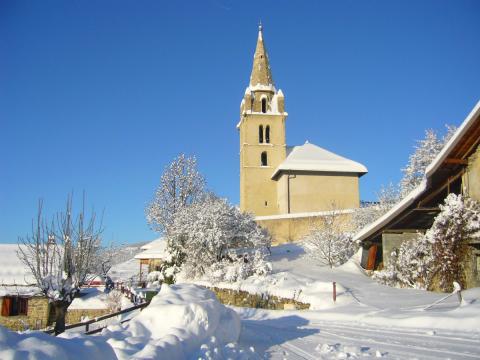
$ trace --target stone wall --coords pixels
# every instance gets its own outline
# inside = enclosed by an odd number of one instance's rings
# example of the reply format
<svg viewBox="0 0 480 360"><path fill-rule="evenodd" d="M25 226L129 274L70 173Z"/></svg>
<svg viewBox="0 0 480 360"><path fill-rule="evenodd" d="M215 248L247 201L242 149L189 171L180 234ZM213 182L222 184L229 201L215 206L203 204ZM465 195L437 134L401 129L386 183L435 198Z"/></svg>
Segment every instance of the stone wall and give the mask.
<svg viewBox="0 0 480 360"><path fill-rule="evenodd" d="M418 237L418 232L404 232L394 233L384 232L382 235L382 241L383 263L384 268L389 264L392 253L394 249L399 249L403 242L412 240Z"/></svg>
<svg viewBox="0 0 480 360"><path fill-rule="evenodd" d="M477 147L475 153L471 155L468 159L468 165L467 170L463 177L463 185L466 192L470 197L480 202L480 147Z"/></svg>
<svg viewBox="0 0 480 360"><path fill-rule="evenodd" d="M66 324L73 324L77 323L82 322L82 320L88 317L90 320L100 316L105 315L109 313L109 309L71 309L73 310L68 310L66 318Z"/></svg>
<svg viewBox="0 0 480 360"><path fill-rule="evenodd" d="M256 217L255 220L258 225L268 230L272 237L272 245L276 245L303 240L313 229L318 229L322 227L324 222L324 215L318 215L329 213L327 212L317 213L291 214L278 216L270 218L268 216L262 217ZM339 227L347 231L351 230L351 225L350 221L353 210L339 210L345 212L345 213L338 215L339 219L338 223Z"/></svg>
<svg viewBox="0 0 480 360"><path fill-rule="evenodd" d="M49 304L47 299L43 297L32 297L28 299L28 306L27 315L7 316L0 316L0 325L4 326L12 330L25 330L26 328L33 329L40 329L44 328L48 325L49 313ZM0 298L1 302L4 298Z"/></svg>
<svg viewBox="0 0 480 360"><path fill-rule="evenodd" d="M222 304L243 307L258 308L274 310L295 309L299 309L301 310L310 308L310 304L302 303L298 301L265 294L252 294L245 291L219 288L215 287L209 287L209 289L213 291Z"/></svg>

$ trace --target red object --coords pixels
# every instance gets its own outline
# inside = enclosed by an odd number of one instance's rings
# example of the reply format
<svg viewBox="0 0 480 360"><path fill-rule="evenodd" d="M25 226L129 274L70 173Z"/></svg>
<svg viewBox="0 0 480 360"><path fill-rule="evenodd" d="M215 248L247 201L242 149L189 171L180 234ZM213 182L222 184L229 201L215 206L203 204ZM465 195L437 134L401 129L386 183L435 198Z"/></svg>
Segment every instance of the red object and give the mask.
<svg viewBox="0 0 480 360"><path fill-rule="evenodd" d="M12 302L12 298L8 297L4 297L2 303L1 315L4 316L10 316Z"/></svg>
<svg viewBox="0 0 480 360"><path fill-rule="evenodd" d="M377 251L378 246L376 245L372 245L369 250L368 253L368 260L366 270L374 270Z"/></svg>
<svg viewBox="0 0 480 360"><path fill-rule="evenodd" d="M333 282L333 301L336 302L336 282Z"/></svg>

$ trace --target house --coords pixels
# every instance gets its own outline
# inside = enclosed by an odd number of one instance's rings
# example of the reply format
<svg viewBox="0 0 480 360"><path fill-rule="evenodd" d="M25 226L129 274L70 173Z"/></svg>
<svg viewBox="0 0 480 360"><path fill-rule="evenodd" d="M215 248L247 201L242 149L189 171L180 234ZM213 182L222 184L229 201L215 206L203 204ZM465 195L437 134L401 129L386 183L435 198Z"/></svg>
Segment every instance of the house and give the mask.
<svg viewBox="0 0 480 360"><path fill-rule="evenodd" d="M254 214L258 223L269 230L275 243L280 243L298 240L306 235L322 216L328 216L333 210L342 212L346 216L359 206L359 178L368 172L364 165L336 154L308 142L298 146L286 146L286 120L288 115L285 109L285 98L283 92L275 87L263 38L263 31L260 25L249 85L246 90L240 106L240 120L237 126L240 136L240 210Z"/></svg>
<svg viewBox="0 0 480 360"><path fill-rule="evenodd" d="M144 250L134 257L139 260L139 282L145 281L148 274L153 271L159 271L163 262L165 261L166 257L166 240L163 238L159 238L142 246L140 250Z"/></svg>
<svg viewBox="0 0 480 360"><path fill-rule="evenodd" d="M54 309L38 287L29 269L21 261L17 255L18 247L24 245L10 244L0 244L0 255L2 259L2 265L0 268L0 303L1 307L0 318L0 325L4 326L13 330L38 329L43 329L52 324L54 320ZM74 323L79 322L81 318L87 316L91 318L108 313L109 311L103 300L105 296L96 288L85 291L82 291L78 298L75 298L68 310L66 319L68 323ZM99 294L98 299L94 299L94 294Z"/></svg>
<svg viewBox="0 0 480 360"><path fill-rule="evenodd" d="M379 266L388 264L390 254L394 248L399 248L402 242L414 238L417 232L424 232L432 226L434 219L440 210L439 206L449 193L463 194L480 202L480 102L478 102L462 124L437 156L427 168L424 181L399 203L383 216L357 233L354 239L361 242L363 248L362 265L367 270L377 269ZM470 254L466 260L466 287L480 286L480 243L470 243Z"/></svg>
<svg viewBox="0 0 480 360"><path fill-rule="evenodd" d="M16 330L22 330L27 328L34 329L43 329L49 324L50 306L47 300L36 286L35 280L28 269L20 260L17 255L18 244L0 244L0 255L2 258L2 265L0 268L0 300L1 304L0 325Z"/></svg>

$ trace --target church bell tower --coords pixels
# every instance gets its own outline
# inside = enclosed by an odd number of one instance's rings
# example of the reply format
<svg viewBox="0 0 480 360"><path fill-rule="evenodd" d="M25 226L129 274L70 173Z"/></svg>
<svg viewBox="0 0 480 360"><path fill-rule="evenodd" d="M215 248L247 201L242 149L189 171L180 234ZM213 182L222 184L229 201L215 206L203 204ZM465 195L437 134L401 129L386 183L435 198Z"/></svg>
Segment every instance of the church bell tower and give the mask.
<svg viewBox="0 0 480 360"><path fill-rule="evenodd" d="M288 114L284 111L284 96L281 90L275 88L264 43L262 26L260 25L249 86L246 89L240 108L240 120L237 126L240 136L240 211L250 212L257 216L275 215L279 213L279 200L277 194L277 182L271 179L275 169L286 157L286 147L285 122Z"/></svg>

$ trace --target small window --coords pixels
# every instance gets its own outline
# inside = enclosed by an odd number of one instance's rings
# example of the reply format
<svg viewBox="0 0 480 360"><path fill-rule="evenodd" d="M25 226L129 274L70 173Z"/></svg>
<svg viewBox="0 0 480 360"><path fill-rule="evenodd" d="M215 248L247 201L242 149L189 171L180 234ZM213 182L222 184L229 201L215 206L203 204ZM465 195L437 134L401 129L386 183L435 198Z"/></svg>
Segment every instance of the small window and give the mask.
<svg viewBox="0 0 480 360"><path fill-rule="evenodd" d="M27 315L28 311L28 299L15 296L8 296L3 298L2 304L1 315L5 316Z"/></svg>
<svg viewBox="0 0 480 360"><path fill-rule="evenodd" d="M259 143L263 143L263 125L260 125L259 128Z"/></svg>
<svg viewBox="0 0 480 360"><path fill-rule="evenodd" d="M264 202L266 207L267 205L268 207L268 202L267 201Z"/></svg>
<svg viewBox="0 0 480 360"><path fill-rule="evenodd" d="M266 113L267 111L267 100L266 98L262 98L261 103L262 110L261 108L262 113Z"/></svg>
<svg viewBox="0 0 480 360"><path fill-rule="evenodd" d="M261 166L266 166L268 165L267 156L267 152L262 152L261 155Z"/></svg>
<svg viewBox="0 0 480 360"><path fill-rule="evenodd" d="M270 143L270 128L267 124L265 131L265 141L266 143Z"/></svg>

